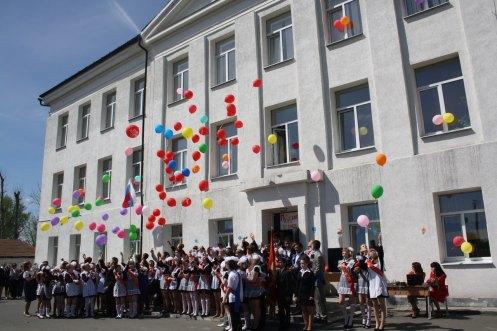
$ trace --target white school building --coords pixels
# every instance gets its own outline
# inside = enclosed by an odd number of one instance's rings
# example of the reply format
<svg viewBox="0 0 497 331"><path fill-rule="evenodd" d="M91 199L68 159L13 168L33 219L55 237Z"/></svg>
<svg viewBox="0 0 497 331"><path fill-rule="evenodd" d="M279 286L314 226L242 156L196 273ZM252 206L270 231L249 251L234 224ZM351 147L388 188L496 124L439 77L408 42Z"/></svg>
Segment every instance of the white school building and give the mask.
<svg viewBox="0 0 497 331"><path fill-rule="evenodd" d="M53 218L47 212L53 198L61 198L62 206L54 216L66 216L69 205L88 202L94 206L90 211L82 209L82 215L44 231L37 230L36 262L97 256L102 249L94 243L97 233L87 228L92 221L106 224L108 241L104 249L107 259L124 251L125 257L139 249L141 242L119 237L110 231L116 226L127 229L133 224L140 228L141 218L133 211L122 217L120 211L128 179L143 176L137 200L150 208L159 208L168 224L143 231L143 251L169 249L168 241L184 243L186 247L235 242L253 233L258 241L267 242L270 229L280 232L282 237L301 240L319 239L333 271L340 246L359 247L362 243L383 245L386 274L390 281L404 281L413 261L419 261L428 273L430 261L440 261L447 274L450 297L456 303L497 306L497 296L495 259L497 255L497 59L497 23L494 0L171 0L139 35L39 96L42 111L49 111L46 128L41 198L40 223ZM153 131L157 123L171 129L177 121L199 133L201 115L208 115L209 134L194 143L175 130L171 140ZM164 162L155 155L159 149L174 151L179 170L199 165L200 171L178 184L169 181ZM473 253L464 255L451 241L458 234L475 247ZM155 192L157 183L164 185L167 198L176 198L177 207L169 207ZM237 115L227 117L225 95L234 94ZM139 126L144 135L131 139L124 134L130 123ZM455 122L434 125L433 116L453 113ZM225 128L228 143L220 148L215 134L219 127ZM370 193L374 184L382 185L385 194L376 201ZM210 150L195 162L191 156L205 142ZM356 218L365 213L371 220L367 230L357 225ZM381 168L374 160L379 152L388 156L387 164ZM202 207L203 198L211 197L215 206L209 210ZM195 93L190 101L177 93L178 88ZM86 193L83 199L72 199L73 191L83 188ZM345 15L351 22L344 27L332 25ZM199 191L199 181L206 179L210 185L207 192ZM314 183L309 173L319 170L322 179ZM229 168L222 167L222 155L229 154ZM266 139L271 134L277 135L277 143L271 146ZM73 224L80 219L86 226L78 232ZM188 208L180 204L185 196L193 201ZM254 89L252 82L260 77L263 86ZM103 174L111 174L110 183L102 183ZM243 128L235 128L234 120L243 120ZM262 146L259 154L252 152L253 145ZM128 157L123 151L130 146L134 152ZM105 201L100 207L94 204L99 197ZM190 115L189 107L194 104L198 110ZM110 216L106 222L100 218L105 212ZM235 136L240 144L231 144Z"/></svg>

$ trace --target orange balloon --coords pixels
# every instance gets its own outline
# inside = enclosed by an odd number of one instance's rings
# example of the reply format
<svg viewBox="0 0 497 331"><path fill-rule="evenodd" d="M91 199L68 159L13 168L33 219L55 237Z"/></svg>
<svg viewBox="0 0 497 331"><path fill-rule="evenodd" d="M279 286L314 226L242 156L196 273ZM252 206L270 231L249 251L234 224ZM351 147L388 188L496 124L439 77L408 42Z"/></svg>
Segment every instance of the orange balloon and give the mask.
<svg viewBox="0 0 497 331"><path fill-rule="evenodd" d="M349 26L350 22L350 20L348 16L344 16L340 19L340 23L341 22L343 26Z"/></svg>
<svg viewBox="0 0 497 331"><path fill-rule="evenodd" d="M387 160L387 156L385 154L381 153L380 153L376 155L376 163L381 166L384 166L386 164Z"/></svg>
<svg viewBox="0 0 497 331"><path fill-rule="evenodd" d="M223 154L222 158L224 162L225 161L228 161L229 159L229 158L228 154Z"/></svg>
<svg viewBox="0 0 497 331"><path fill-rule="evenodd" d="M194 165L191 170L192 172L196 174L197 173L201 170L200 169L199 165Z"/></svg>

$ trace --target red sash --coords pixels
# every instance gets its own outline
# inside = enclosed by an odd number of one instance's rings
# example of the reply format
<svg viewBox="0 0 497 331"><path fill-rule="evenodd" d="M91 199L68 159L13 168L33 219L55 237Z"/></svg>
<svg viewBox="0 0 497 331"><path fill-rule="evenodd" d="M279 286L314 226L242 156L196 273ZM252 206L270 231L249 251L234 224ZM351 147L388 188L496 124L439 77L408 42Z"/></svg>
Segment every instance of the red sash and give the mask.
<svg viewBox="0 0 497 331"><path fill-rule="evenodd" d="M342 273L343 273L348 284L351 290L352 294L352 296L356 296L355 283L353 278L348 269L346 262L343 262Z"/></svg>
<svg viewBox="0 0 497 331"><path fill-rule="evenodd" d="M382 277L384 277L384 275L383 271L375 266L372 261L368 261L367 264L369 269L373 270L376 273Z"/></svg>

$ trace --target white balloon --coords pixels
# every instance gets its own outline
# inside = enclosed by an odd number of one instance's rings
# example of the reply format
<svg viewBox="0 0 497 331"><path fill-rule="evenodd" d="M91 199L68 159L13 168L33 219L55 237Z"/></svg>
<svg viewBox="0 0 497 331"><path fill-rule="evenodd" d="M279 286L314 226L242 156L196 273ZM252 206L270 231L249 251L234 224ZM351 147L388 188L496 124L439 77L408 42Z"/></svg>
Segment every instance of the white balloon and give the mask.
<svg viewBox="0 0 497 331"><path fill-rule="evenodd" d="M183 89L181 88L177 88L176 93L180 95L184 94L183 93Z"/></svg>
<svg viewBox="0 0 497 331"><path fill-rule="evenodd" d="M147 206L143 206L142 211L142 213L146 216L150 216L151 212L151 208Z"/></svg>

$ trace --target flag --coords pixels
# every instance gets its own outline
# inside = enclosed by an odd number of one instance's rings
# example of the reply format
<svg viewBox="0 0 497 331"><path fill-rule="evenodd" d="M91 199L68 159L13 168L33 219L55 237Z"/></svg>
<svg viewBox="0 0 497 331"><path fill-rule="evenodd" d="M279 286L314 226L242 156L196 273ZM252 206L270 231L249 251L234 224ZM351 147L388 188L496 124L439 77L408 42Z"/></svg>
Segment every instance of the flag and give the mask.
<svg viewBox="0 0 497 331"><path fill-rule="evenodd" d="M268 269L270 271L274 270L275 266L275 254L273 238L273 233L271 230L270 245L269 250Z"/></svg>
<svg viewBox="0 0 497 331"><path fill-rule="evenodd" d="M134 206L134 203L136 199L136 193L132 183L131 179L129 179L125 191L125 196L122 205L123 208L126 208Z"/></svg>

